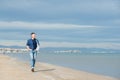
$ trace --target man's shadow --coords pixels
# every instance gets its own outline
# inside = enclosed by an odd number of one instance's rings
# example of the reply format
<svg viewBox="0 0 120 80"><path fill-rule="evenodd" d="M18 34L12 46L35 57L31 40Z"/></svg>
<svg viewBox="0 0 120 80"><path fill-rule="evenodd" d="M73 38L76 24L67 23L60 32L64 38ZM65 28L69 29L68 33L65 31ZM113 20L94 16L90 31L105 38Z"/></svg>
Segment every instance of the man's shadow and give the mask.
<svg viewBox="0 0 120 80"><path fill-rule="evenodd" d="M45 69L43 70L36 70L33 72L42 72L53 71L57 69Z"/></svg>

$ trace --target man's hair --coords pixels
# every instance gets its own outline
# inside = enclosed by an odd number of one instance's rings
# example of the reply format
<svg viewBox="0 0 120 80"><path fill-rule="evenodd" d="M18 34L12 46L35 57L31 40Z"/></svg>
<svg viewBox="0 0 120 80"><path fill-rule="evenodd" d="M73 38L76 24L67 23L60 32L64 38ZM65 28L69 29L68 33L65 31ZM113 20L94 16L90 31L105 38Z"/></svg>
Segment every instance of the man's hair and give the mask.
<svg viewBox="0 0 120 80"><path fill-rule="evenodd" d="M36 33L34 32L32 32L31 35Z"/></svg>

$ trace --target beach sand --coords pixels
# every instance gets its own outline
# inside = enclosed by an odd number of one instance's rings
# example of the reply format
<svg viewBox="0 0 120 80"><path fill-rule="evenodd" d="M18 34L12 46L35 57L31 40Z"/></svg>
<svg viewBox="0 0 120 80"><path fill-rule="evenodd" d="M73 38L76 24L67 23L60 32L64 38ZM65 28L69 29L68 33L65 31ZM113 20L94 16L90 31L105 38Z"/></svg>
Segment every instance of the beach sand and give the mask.
<svg viewBox="0 0 120 80"><path fill-rule="evenodd" d="M18 60L14 58L8 57L10 56L0 55L0 80L118 80L116 79L111 77L100 75L95 74L82 71L75 70L68 68L57 66L45 63L37 63L36 65L35 72L31 72L30 69L31 69L29 63L27 62L23 62Z"/></svg>

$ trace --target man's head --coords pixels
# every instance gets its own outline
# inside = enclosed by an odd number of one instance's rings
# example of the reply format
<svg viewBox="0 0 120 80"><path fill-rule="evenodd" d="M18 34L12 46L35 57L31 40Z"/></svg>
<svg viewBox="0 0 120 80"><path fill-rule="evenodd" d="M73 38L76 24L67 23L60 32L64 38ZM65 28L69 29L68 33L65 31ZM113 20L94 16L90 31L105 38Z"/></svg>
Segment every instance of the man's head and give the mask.
<svg viewBox="0 0 120 80"><path fill-rule="evenodd" d="M33 31L31 34L31 38L34 39L36 38L36 35Z"/></svg>

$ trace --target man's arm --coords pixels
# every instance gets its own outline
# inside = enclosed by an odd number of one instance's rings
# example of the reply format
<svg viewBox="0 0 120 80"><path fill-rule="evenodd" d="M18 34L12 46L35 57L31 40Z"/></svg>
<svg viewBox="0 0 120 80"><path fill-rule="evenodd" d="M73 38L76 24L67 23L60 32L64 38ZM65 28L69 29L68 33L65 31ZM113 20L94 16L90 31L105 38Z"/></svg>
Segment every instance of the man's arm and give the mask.
<svg viewBox="0 0 120 80"><path fill-rule="evenodd" d="M29 46L29 40L27 40L26 47L28 51L31 50Z"/></svg>
<svg viewBox="0 0 120 80"><path fill-rule="evenodd" d="M37 44L36 52L37 51L39 51L40 45L40 44L38 40L36 40Z"/></svg>
<svg viewBox="0 0 120 80"><path fill-rule="evenodd" d="M26 45L26 47L28 51L31 50L28 45L27 47Z"/></svg>

